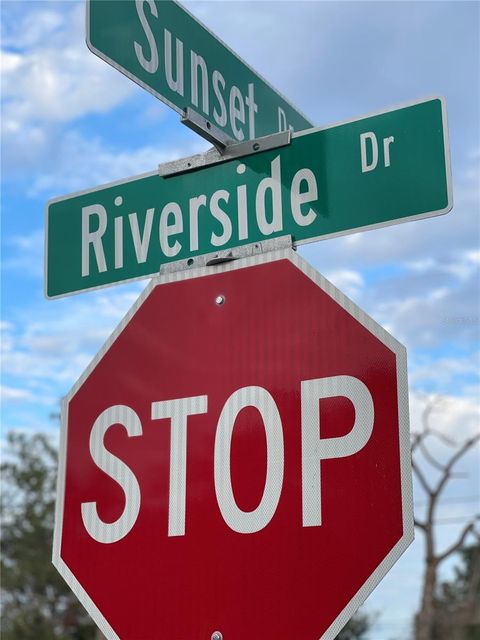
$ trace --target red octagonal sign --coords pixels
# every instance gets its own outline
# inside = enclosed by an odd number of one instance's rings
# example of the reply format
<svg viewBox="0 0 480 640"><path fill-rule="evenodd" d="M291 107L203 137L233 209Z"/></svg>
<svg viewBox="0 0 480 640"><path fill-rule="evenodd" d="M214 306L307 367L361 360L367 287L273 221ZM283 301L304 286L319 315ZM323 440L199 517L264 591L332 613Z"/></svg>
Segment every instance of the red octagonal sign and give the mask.
<svg viewBox="0 0 480 640"><path fill-rule="evenodd" d="M64 401L54 563L107 637L134 640L192 640L264 638L270 640L312 640L333 638L413 539L405 348L291 250L153 280Z"/></svg>

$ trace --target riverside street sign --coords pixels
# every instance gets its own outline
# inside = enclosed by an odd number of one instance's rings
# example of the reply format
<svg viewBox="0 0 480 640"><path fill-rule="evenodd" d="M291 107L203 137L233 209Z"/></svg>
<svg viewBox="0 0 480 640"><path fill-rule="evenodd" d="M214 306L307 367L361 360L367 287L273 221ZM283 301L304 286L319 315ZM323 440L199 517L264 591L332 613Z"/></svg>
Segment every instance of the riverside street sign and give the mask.
<svg viewBox="0 0 480 640"><path fill-rule="evenodd" d="M51 298L156 274L164 263L186 259L195 267L197 256L288 235L298 244L448 212L452 206L451 181L445 103L443 98L431 98L341 124L295 133L287 146L262 151L164 178L156 171L51 200L46 207L46 296Z"/></svg>
<svg viewBox="0 0 480 640"><path fill-rule="evenodd" d="M210 124L219 129L234 142L252 139L288 129L300 130L314 126L310 121L185 9L173 0L87 0L87 45L91 51L182 115L188 107L205 118Z"/></svg>

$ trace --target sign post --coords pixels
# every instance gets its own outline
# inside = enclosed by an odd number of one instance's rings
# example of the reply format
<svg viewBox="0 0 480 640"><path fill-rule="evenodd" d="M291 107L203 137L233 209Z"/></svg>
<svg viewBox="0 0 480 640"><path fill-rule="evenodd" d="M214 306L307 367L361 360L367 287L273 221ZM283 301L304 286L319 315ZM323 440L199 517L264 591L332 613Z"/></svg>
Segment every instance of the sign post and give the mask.
<svg viewBox="0 0 480 640"><path fill-rule="evenodd" d="M248 155L166 177L156 171L52 200L46 206L46 295L51 298L159 273L160 265L184 259L195 265L197 256L287 235L297 244L449 212L452 205L449 153L444 100L433 98L349 122L293 134L290 145L264 151L258 141ZM185 170L191 161L180 163Z"/></svg>
<svg viewBox="0 0 480 640"><path fill-rule="evenodd" d="M399 343L290 249L191 272L185 271L153 280L63 402L59 480L53 562L109 640L163 637L238 640L255 637L289 640L333 639L413 539L413 524L405 348Z"/></svg>

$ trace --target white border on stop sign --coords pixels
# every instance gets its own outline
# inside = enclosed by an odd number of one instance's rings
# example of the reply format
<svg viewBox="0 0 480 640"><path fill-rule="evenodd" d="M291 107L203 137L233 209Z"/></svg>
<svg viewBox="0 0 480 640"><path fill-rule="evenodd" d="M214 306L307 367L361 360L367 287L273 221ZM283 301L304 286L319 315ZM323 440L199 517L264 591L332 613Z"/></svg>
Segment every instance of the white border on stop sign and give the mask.
<svg viewBox="0 0 480 640"><path fill-rule="evenodd" d="M212 266L183 270L154 278L137 299L75 384L62 401L62 412L55 520L52 562L105 636L109 640L121 640L114 630L61 557L62 531L65 482L65 472L68 420L68 404L155 287L159 285L216 274L284 259L288 259L311 280L396 355L398 412L403 535L319 640L333 640L412 542L414 537L412 483L410 448L407 367L406 349L403 345L295 252L291 249L282 249Z"/></svg>

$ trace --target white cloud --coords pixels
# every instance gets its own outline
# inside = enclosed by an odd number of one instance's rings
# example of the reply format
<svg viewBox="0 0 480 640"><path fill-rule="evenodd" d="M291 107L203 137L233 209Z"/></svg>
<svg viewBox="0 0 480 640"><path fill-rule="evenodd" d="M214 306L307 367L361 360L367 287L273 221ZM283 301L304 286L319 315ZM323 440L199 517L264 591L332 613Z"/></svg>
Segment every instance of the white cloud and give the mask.
<svg viewBox="0 0 480 640"><path fill-rule="evenodd" d="M477 398L471 398L459 397L452 394L433 396L413 391L410 394L410 412L411 430L416 433L422 430L422 415L425 408L429 403L433 402L434 409L431 415L430 426L453 441L460 444L465 440L478 434L480 422L480 406Z"/></svg>
<svg viewBox="0 0 480 640"><path fill-rule="evenodd" d="M85 5L74 3L61 12L42 8L28 12L23 18L17 33L8 35L3 44L7 48L2 91L5 104L4 119L7 127L11 122L25 126L32 122L67 121L89 113L106 111L125 99L133 91L133 84L88 51L84 41ZM16 51L8 50L15 43ZM54 8L58 3L51 3ZM23 36L18 36L19 31Z"/></svg>
<svg viewBox="0 0 480 640"><path fill-rule="evenodd" d="M21 54L11 53L7 51L2 51L2 56L0 59L0 73L9 75L7 74L13 73L20 69L22 65L22 58Z"/></svg>
<svg viewBox="0 0 480 640"><path fill-rule="evenodd" d="M303 245L299 250L321 273L350 272L361 274L365 284L355 292L356 302L409 348L418 347L427 348L448 344L463 347L477 343L480 337L480 274L478 252L478 219L475 213L478 202L463 209L441 217L358 234L326 241L319 245Z"/></svg>
<svg viewBox="0 0 480 640"><path fill-rule="evenodd" d="M15 13L17 20L5 20L2 56L2 106L3 170L9 172L18 170L23 171L44 159L55 146L65 124L88 114L105 112L124 101L133 92L134 84L90 53L84 43L84 5L76 3L40 3L24 15ZM14 11L13 2L2 8L4 13Z"/></svg>
<svg viewBox="0 0 480 640"><path fill-rule="evenodd" d="M411 261L407 263L407 267L414 271L419 273L423 273L431 269L436 265L435 261L431 258L419 258L421 259Z"/></svg>
<svg viewBox="0 0 480 640"><path fill-rule="evenodd" d="M67 192L77 191L101 184L146 172L155 170L159 164L197 153L205 149L206 142L196 140L194 144L186 143L184 147L179 146L164 148L149 146L133 150L118 150L108 147L98 138L91 138L87 140L75 131L69 131L62 136L57 147L55 160L49 164L48 170L41 173L33 182L29 191L29 195L57 195Z"/></svg>
<svg viewBox="0 0 480 640"><path fill-rule="evenodd" d="M58 397L64 394L81 373L137 297L145 283L137 283L112 290L93 292L87 297L80 297L73 300L56 301L45 306L35 315L26 317L23 322L16 325L10 322L4 328L2 338L2 365L4 380L8 382L8 386L37 391L40 387L48 397Z"/></svg>
<svg viewBox="0 0 480 640"><path fill-rule="evenodd" d="M28 234L24 235L17 235L4 238L5 248L4 255L1 266L2 270L13 271L16 273L26 274L38 278L43 277L43 257L44 235L43 230L35 230Z"/></svg>
<svg viewBox="0 0 480 640"><path fill-rule="evenodd" d="M32 401L33 397L31 392L25 389L17 388L1 385L0 388L0 398L2 402L13 402Z"/></svg>
<svg viewBox="0 0 480 640"><path fill-rule="evenodd" d="M338 269L331 272L327 271L323 273L324 277L328 280L349 297L356 300L359 296L365 284L363 277L359 272L345 269Z"/></svg>
<svg viewBox="0 0 480 640"><path fill-rule="evenodd" d="M480 149L467 146L468 151L465 165L465 169L461 172L457 173L454 194L455 207L462 207L471 203L476 203L476 210L477 216L480 212L479 204L480 200Z"/></svg>
<svg viewBox="0 0 480 640"><path fill-rule="evenodd" d="M409 365L409 378L411 386L418 389L455 389L456 395L470 400L478 405L478 398L480 398L480 352L476 350L462 357L460 355L454 356L412 356Z"/></svg>
<svg viewBox="0 0 480 640"><path fill-rule="evenodd" d="M200 137L192 144L182 131L181 142L156 146L143 143L134 151L104 142L98 134L85 136L76 129L76 123L87 115L107 113L133 96L142 105L143 92L130 80L91 53L85 43L85 3L40 2L30 3L25 13L13 3L7 3L2 38L2 167L5 177L25 177L29 171L35 172L27 192L31 196L56 195L155 169L159 163L206 150L207 145ZM148 128L157 127L165 117L166 107L152 97L137 118Z"/></svg>
<svg viewBox="0 0 480 640"><path fill-rule="evenodd" d="M61 10L63 4L57 3L43 3L37 2L28 12L22 11L20 2L16 2L19 6L17 11L12 7L11 19L7 22L2 30L2 40L5 47L12 47L18 49L31 48L57 34L64 24L64 17Z"/></svg>
<svg viewBox="0 0 480 640"><path fill-rule="evenodd" d="M480 250L476 249L472 249L458 253L449 260L444 260L441 262L432 258L426 258L405 263L406 267L418 273L425 273L437 271L452 275L461 280L467 280L478 271L480 264Z"/></svg>
<svg viewBox="0 0 480 640"><path fill-rule="evenodd" d="M28 429L53 428L48 415L58 413L59 399L65 395L84 370L136 298L147 282L143 282L92 292L87 295L37 304L25 308L22 315L16 314L16 319L2 322L1 349L2 381L2 423L5 430L16 428Z"/></svg>
<svg viewBox="0 0 480 640"><path fill-rule="evenodd" d="M319 125L325 125L421 97L440 93L446 95L454 115L459 115L468 130L477 117L478 101L472 94L471 85L478 82L479 72L478 21L478 10L473 3L443 2L418 2L407 5L401 2L364 2L296 2L230 3L225 11L218 11L216 2L193 2L186 5L231 47ZM461 141L466 143L473 138L470 134Z"/></svg>
<svg viewBox="0 0 480 640"><path fill-rule="evenodd" d="M419 263L406 263L405 268L390 278L386 277L364 297L370 311L382 323L387 324L398 338L411 346L427 347L444 343L456 344L464 347L469 344L477 344L480 337L480 296L479 292L480 274L477 251L467 249L442 259L429 259Z"/></svg>
<svg viewBox="0 0 480 640"><path fill-rule="evenodd" d="M479 272L480 262L480 250L473 250L471 251L467 251L463 254L458 262L446 266L445 269L457 277L462 280L466 280L474 274Z"/></svg>
<svg viewBox="0 0 480 640"><path fill-rule="evenodd" d="M480 318L475 309L475 298L470 302L465 294L446 289L439 289L423 295L412 296L404 299L392 300L385 302L378 301L372 308L371 312L378 321L385 326L401 341L409 347L431 348L449 342L465 347L470 344L475 344L479 337L480 323Z"/></svg>

